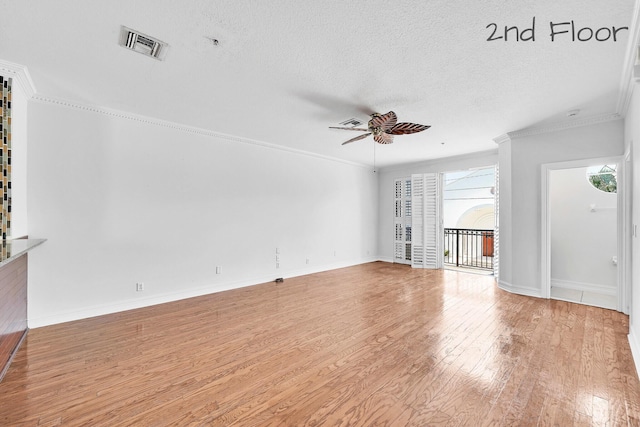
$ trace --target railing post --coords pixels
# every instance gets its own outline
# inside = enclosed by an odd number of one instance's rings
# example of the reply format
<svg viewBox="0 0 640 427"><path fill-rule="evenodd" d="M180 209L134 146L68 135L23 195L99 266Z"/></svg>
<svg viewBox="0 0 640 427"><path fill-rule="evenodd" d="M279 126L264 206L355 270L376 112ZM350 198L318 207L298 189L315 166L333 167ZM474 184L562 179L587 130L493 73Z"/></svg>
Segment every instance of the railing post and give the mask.
<svg viewBox="0 0 640 427"><path fill-rule="evenodd" d="M465 267L487 269L493 269L493 244L494 230L445 228L445 259L443 263L463 268ZM455 250L455 255L451 252ZM455 256L455 262L452 260Z"/></svg>
<svg viewBox="0 0 640 427"><path fill-rule="evenodd" d="M456 267L459 267L460 263L460 238L460 229L456 229Z"/></svg>

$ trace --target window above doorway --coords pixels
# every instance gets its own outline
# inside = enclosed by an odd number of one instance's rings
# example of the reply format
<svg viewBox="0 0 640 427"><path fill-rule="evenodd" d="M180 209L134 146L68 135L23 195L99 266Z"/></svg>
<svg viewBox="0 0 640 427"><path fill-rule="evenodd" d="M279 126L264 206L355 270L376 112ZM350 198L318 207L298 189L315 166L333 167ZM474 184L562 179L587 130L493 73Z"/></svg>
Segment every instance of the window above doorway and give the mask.
<svg viewBox="0 0 640 427"><path fill-rule="evenodd" d="M602 165L590 167L587 170L587 179L595 188L601 191L609 193L617 193L617 165L613 164L614 165Z"/></svg>

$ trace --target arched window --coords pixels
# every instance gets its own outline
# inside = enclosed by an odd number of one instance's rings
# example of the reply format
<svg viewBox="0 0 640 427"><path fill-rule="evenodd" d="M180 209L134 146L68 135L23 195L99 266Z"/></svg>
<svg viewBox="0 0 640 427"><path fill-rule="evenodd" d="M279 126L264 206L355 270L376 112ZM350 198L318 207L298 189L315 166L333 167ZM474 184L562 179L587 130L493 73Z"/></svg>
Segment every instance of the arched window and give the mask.
<svg viewBox="0 0 640 427"><path fill-rule="evenodd" d="M616 177L617 173L617 165L602 165L591 167L587 169L587 180L597 189L604 192L613 193L617 193L617 181Z"/></svg>

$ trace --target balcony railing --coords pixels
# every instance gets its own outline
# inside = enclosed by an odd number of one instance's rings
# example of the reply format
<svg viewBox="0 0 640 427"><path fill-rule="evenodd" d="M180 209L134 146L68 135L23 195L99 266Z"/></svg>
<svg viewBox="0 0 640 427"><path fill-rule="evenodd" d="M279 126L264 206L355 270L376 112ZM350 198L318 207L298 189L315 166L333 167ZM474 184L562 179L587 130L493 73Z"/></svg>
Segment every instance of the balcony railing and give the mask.
<svg viewBox="0 0 640 427"><path fill-rule="evenodd" d="M494 241L494 234L493 230L464 229L449 228L445 228L444 249L445 247L444 260L445 264L459 267L463 267L493 270Z"/></svg>

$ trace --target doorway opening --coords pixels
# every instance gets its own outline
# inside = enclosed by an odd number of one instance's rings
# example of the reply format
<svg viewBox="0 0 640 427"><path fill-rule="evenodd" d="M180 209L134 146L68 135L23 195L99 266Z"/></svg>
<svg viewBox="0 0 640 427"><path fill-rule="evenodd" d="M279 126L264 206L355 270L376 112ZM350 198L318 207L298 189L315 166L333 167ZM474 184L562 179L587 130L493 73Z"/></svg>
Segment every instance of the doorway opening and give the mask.
<svg viewBox="0 0 640 427"><path fill-rule="evenodd" d="M564 300L627 312L630 297L626 271L629 242L625 233L629 195L625 183L628 178L628 169L623 158L609 158L580 160L542 165L541 242L541 288L543 297Z"/></svg>
<svg viewBox="0 0 640 427"><path fill-rule="evenodd" d="M494 166L462 171L448 172L444 174L443 197L444 249L444 267L451 269L462 269L489 274L493 274L494 268L496 235L495 231L496 217L496 170Z"/></svg>
<svg viewBox="0 0 640 427"><path fill-rule="evenodd" d="M617 308L617 245L617 193L616 164L551 170L549 178L550 276L550 298L613 309Z"/></svg>

